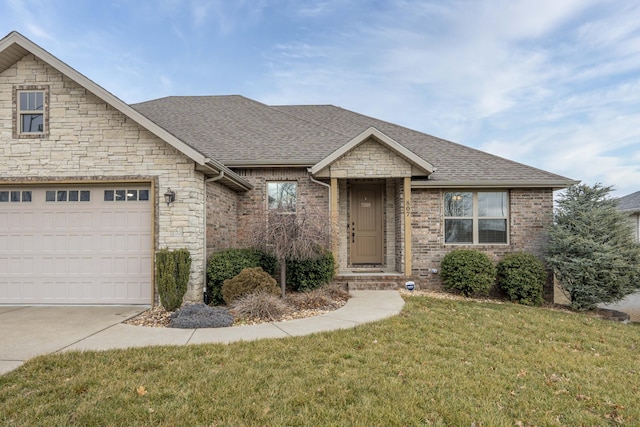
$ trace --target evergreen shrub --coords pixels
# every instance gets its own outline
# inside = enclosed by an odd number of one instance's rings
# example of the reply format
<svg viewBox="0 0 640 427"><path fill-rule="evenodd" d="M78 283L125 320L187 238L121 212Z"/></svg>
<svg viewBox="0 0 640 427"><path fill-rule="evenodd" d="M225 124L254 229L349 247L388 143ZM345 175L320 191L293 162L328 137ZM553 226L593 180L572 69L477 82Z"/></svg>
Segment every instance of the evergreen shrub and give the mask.
<svg viewBox="0 0 640 427"><path fill-rule="evenodd" d="M207 292L210 304L215 305L219 305L224 304L224 299L222 293L223 282L236 276L245 268L260 267L269 274L273 275L276 271L277 263L275 258L261 251L254 249L228 249L211 255L208 261L207 268Z"/></svg>
<svg viewBox="0 0 640 427"><path fill-rule="evenodd" d="M543 298L544 286L546 282L547 273L542 262L532 254L523 252L519 252L507 255L497 264L497 284L509 297L511 301L526 305L538 306L542 304Z"/></svg>
<svg viewBox="0 0 640 427"><path fill-rule="evenodd" d="M287 285L295 291L307 291L315 289L329 283L333 280L335 273L335 262L332 252L326 251L320 257L301 260L287 260Z"/></svg>
<svg viewBox="0 0 640 427"><path fill-rule="evenodd" d="M180 307L187 289L189 279L191 262L190 254L187 249L180 249L171 251L167 249L162 249L156 253L156 277L159 296L162 306L168 311L174 311Z"/></svg>
<svg viewBox="0 0 640 427"><path fill-rule="evenodd" d="M467 297L474 294L483 295L488 295L490 289L495 283L496 270L494 265L490 258L484 253L474 250L464 249L460 249L447 253L441 262L441 277L447 290L461 293Z"/></svg>
<svg viewBox="0 0 640 427"><path fill-rule="evenodd" d="M279 295L280 291L274 278L260 267L253 268L245 268L236 276L231 279L225 280L222 287L222 292L223 298L226 304L231 304L236 300L244 296L261 291L275 295Z"/></svg>
<svg viewBox="0 0 640 427"><path fill-rule="evenodd" d="M215 328L232 326L234 322L234 318L226 308L220 307L211 307L202 303L197 303L193 304L187 304L176 311L170 316L169 328L184 328L188 329L197 328Z"/></svg>

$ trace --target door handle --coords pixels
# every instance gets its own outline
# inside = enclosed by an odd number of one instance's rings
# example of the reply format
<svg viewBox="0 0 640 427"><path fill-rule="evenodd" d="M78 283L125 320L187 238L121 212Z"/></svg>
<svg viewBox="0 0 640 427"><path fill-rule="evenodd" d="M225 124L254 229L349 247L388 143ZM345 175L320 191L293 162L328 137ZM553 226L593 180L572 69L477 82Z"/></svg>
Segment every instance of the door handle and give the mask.
<svg viewBox="0 0 640 427"><path fill-rule="evenodd" d="M352 232L352 243L355 243L355 232Z"/></svg>

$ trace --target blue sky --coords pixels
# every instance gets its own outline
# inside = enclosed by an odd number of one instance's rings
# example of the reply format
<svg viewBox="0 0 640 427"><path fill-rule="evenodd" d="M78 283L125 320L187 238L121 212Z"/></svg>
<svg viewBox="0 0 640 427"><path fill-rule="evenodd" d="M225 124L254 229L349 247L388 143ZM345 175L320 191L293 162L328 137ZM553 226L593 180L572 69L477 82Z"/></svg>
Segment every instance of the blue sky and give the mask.
<svg viewBox="0 0 640 427"><path fill-rule="evenodd" d="M598 182L616 187L614 195L621 196L640 190L640 2L633 0L488 0L484 1L338 0L0 0L0 34L18 31L129 104L171 95L207 95L240 94L271 105L292 104L333 104L592 184Z"/></svg>

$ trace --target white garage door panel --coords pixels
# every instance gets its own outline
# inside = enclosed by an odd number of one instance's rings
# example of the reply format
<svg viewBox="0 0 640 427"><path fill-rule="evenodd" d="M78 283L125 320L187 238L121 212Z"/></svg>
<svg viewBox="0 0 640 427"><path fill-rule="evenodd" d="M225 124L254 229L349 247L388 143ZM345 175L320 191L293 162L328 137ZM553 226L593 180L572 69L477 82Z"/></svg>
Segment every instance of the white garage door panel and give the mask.
<svg viewBox="0 0 640 427"><path fill-rule="evenodd" d="M139 192L130 190L145 190L145 197L149 189L139 185L124 186L92 187L21 188L8 191L31 191L31 201L0 202L0 303L19 304L149 304L151 300L152 246L151 201L138 199ZM125 189L127 194L136 194L129 201L117 197L105 201L105 190L117 189ZM90 191L90 201L79 201L79 190ZM46 191L55 190L54 201L46 201Z"/></svg>

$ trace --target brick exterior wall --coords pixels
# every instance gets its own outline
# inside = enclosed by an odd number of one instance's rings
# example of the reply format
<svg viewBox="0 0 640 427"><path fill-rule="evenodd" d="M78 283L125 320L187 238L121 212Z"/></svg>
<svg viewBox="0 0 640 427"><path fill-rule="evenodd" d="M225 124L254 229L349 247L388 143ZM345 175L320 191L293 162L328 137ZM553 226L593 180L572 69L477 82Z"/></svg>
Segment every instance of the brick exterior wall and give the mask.
<svg viewBox="0 0 640 427"><path fill-rule="evenodd" d="M207 259L212 253L221 251L227 249L237 247L237 196L235 192L216 182L211 182L207 184L207 225L206 229L207 237Z"/></svg>
<svg viewBox="0 0 640 427"><path fill-rule="evenodd" d="M201 301L204 276L204 254L203 247L204 225L204 176L194 170L193 161L71 80L32 55L28 55L0 74L0 181L39 183L68 182L146 180L156 187L155 212L155 249L167 247L173 249L186 247L191 252L192 264L187 299ZM14 89L25 86L46 86L48 91L49 130L43 137L14 138L15 102ZM176 191L176 202L169 207L163 202L162 195L168 186Z"/></svg>
<svg viewBox="0 0 640 427"><path fill-rule="evenodd" d="M440 269L440 263L445 255L452 250L463 248L475 249L485 252L496 262L506 254L519 251L526 251L542 258L547 240L547 228L552 224L553 194L552 189L513 189L509 191L510 210L509 230L510 236L508 245L444 245L443 194L446 190L436 189L421 189L412 191L412 243L413 247L412 272L418 286L429 289L440 289L442 285L439 274L434 274L429 271L433 268Z"/></svg>
<svg viewBox="0 0 640 427"><path fill-rule="evenodd" d="M237 239L238 247L245 247L250 245L250 239L248 232L251 228L252 222L256 220L256 216L262 216L267 206L267 183L274 181L291 181L297 183L297 209L307 208L311 211L329 217L329 188L312 181L309 173L303 168L266 168L262 169L247 169L234 171L253 185L253 189L245 193L238 193L237 212Z"/></svg>

